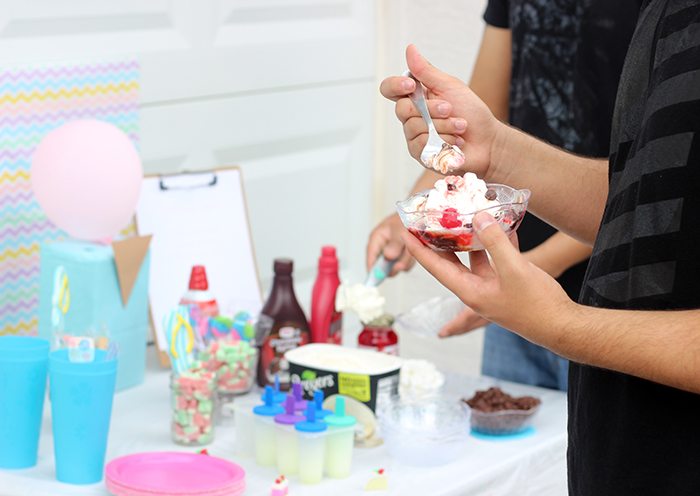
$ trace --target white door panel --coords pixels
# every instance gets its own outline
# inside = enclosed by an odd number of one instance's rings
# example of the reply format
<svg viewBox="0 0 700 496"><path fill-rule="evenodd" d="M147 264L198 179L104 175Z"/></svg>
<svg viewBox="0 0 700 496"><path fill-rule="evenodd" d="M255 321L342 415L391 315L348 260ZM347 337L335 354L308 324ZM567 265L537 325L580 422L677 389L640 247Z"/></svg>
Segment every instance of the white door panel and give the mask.
<svg viewBox="0 0 700 496"><path fill-rule="evenodd" d="M295 258L299 298L307 303L321 244L336 243L345 275L359 281L363 273L364 248L370 225L370 197L374 131L376 21L374 2L363 0L49 0L0 0L0 66L127 58L137 58L141 65L141 114L140 147L147 172L173 172L239 163L243 170L258 264L264 283L269 282L273 257L285 255Z"/></svg>
<svg viewBox="0 0 700 496"><path fill-rule="evenodd" d="M192 170L214 167L220 164L238 164L242 166L257 257L261 271L268 279L273 258L286 255L296 261L296 278L300 284L315 277L316 261L322 244L337 244L348 276L357 280L361 278L365 243L371 207L369 200L372 149L370 145L372 129L367 121L375 86L368 82L319 88L259 94L185 103L175 106L156 106L142 109L142 135L154 137L141 145L146 170L152 173L173 170ZM300 291L300 300L308 300L308 296ZM261 119L260 108L269 109Z"/></svg>
<svg viewBox="0 0 700 496"><path fill-rule="evenodd" d="M115 2L104 0L41 1L5 0L7 8L0 11L0 62L90 59L121 56L138 57L142 64L142 102L150 103L293 86L372 78L374 74L375 25L373 3L359 0L334 1L330 0L277 2L261 0L256 2L199 0L149 1L134 0Z"/></svg>

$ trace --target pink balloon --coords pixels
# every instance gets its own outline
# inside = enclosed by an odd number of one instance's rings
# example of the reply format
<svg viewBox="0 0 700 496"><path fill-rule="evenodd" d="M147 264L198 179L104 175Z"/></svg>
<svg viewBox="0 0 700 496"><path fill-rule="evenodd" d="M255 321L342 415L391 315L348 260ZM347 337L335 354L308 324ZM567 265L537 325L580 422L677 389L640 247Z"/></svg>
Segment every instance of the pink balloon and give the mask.
<svg viewBox="0 0 700 496"><path fill-rule="evenodd" d="M142 181L142 168L139 156L128 136L114 125L96 120L78 120L66 124L48 133L39 144L32 157L31 174L32 187L38 202L49 219L57 226L76 238L86 240L95 240L113 237L130 222L137 204Z"/></svg>

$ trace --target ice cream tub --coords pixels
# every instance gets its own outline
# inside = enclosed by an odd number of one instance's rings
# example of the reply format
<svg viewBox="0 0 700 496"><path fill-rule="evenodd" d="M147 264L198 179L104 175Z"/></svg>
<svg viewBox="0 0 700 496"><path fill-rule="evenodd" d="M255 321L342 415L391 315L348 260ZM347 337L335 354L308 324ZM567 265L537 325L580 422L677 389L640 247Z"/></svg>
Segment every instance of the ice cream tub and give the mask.
<svg viewBox="0 0 700 496"><path fill-rule="evenodd" d="M289 364L292 382L301 382L305 397L312 400L314 391L321 390L326 398L338 394L353 398L367 406L372 412L376 412L377 406L398 394L399 374L402 362L400 358L373 351L348 348L337 345L319 343L303 346L287 352L285 358Z"/></svg>

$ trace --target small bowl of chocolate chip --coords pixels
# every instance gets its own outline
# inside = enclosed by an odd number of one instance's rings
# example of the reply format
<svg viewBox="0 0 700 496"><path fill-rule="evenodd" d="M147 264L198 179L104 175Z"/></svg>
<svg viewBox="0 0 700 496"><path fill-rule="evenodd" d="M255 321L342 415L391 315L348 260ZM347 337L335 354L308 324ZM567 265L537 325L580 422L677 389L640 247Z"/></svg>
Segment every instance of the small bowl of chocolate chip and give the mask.
<svg viewBox="0 0 700 496"><path fill-rule="evenodd" d="M486 390L476 391L473 397L461 400L471 408L471 428L474 433L496 436L501 435L512 435L524 432L531 426L532 420L541 405L541 400L532 396L513 397L497 387L493 387Z"/></svg>

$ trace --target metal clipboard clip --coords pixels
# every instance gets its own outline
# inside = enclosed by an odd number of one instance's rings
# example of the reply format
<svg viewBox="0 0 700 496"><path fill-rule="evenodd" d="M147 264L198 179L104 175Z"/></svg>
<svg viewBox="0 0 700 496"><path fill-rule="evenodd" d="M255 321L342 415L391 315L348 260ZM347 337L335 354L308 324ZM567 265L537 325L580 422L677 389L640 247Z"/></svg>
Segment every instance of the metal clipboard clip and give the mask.
<svg viewBox="0 0 700 496"><path fill-rule="evenodd" d="M186 173L176 175L159 177L159 187L160 191L190 190L195 189L211 187L215 187L218 182L218 177L216 172L184 172ZM198 180L200 176L202 180Z"/></svg>

